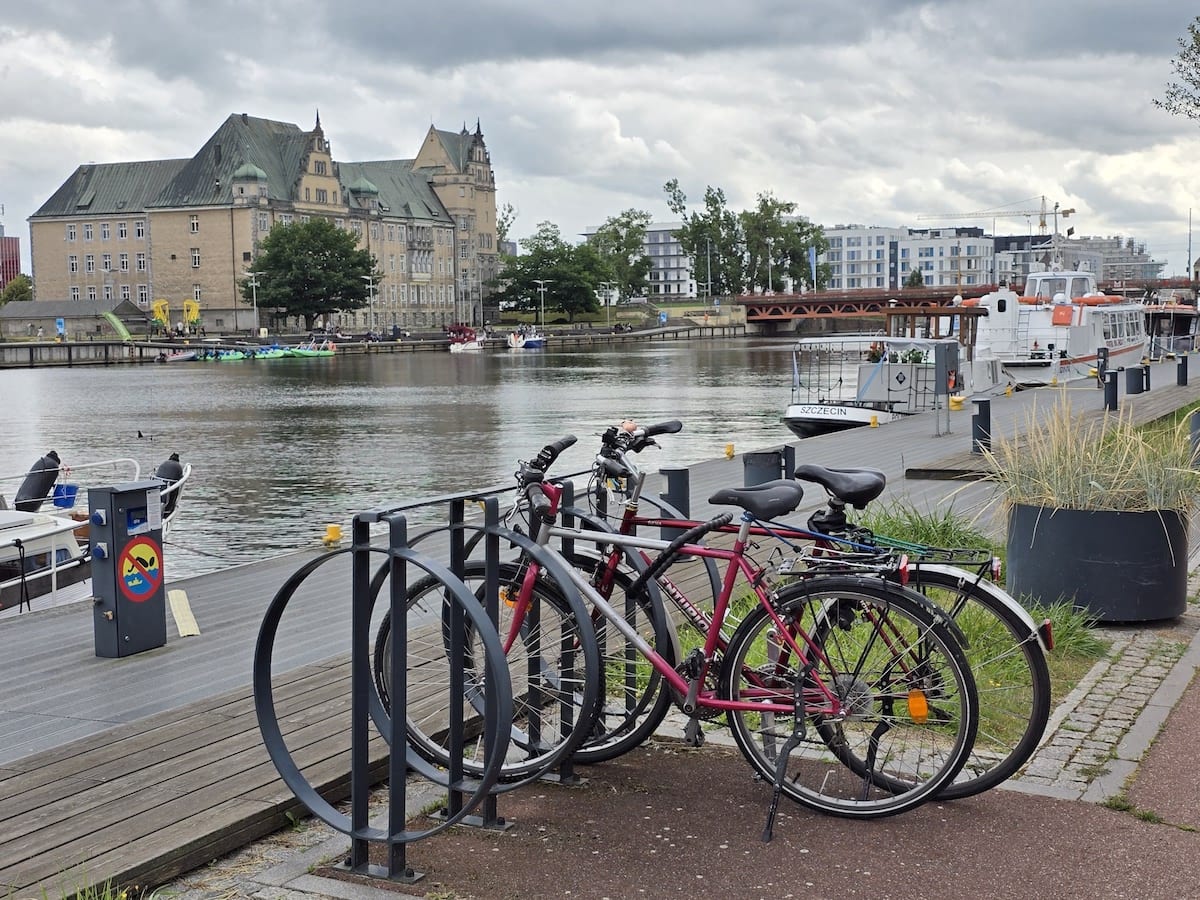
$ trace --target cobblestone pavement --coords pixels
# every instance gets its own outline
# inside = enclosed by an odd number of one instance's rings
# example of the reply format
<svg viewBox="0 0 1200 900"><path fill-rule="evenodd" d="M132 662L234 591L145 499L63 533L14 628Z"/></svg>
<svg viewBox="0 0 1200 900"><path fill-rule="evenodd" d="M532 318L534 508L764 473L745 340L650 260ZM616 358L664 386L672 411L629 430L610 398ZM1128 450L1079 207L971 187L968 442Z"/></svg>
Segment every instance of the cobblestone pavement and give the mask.
<svg viewBox="0 0 1200 900"><path fill-rule="evenodd" d="M1108 653L1085 675L1069 695L1056 702L1043 743L1023 771L1001 788L1056 798L1100 803L1123 793L1140 760L1200 664L1200 607L1192 602L1183 616L1166 624L1103 628L1101 635L1112 643ZM311 876L312 869L347 852L348 839L319 822L307 820L184 876L158 890L157 896L186 900L233 900L239 898L282 900L317 897L349 898L397 897L397 892ZM417 782L408 789L414 808L421 808L440 796L430 784ZM679 721L664 722L664 733L679 735ZM725 744L718 730L709 737L714 744ZM424 890L418 885L413 892L420 897Z"/></svg>

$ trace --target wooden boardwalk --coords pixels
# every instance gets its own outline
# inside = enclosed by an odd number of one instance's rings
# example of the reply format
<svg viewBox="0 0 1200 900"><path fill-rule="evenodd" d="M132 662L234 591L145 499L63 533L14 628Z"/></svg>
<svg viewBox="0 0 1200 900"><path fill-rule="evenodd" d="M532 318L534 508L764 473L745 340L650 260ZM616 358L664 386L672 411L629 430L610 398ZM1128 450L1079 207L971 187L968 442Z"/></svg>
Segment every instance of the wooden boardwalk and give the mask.
<svg viewBox="0 0 1200 900"><path fill-rule="evenodd" d="M92 882L155 885L287 825L301 811L274 771L261 742L249 687L254 643L267 604L289 575L313 555L306 552L169 584L186 590L202 634L180 639L169 625L167 646L120 660L94 656L91 606L79 602L0 621L0 722L0 897L61 896ZM348 791L348 693L349 557L341 554L316 571L297 594L281 626L274 667L279 719L288 743L309 779L333 799ZM864 428L794 443L797 461L880 467L890 478L886 497L903 497L919 508L944 508L948 501L963 513L987 509L991 494L988 484L918 478L921 472L944 471L970 448L972 409L951 413L949 434L928 413L875 429ZM1187 387L1176 386L1173 363L1155 368L1152 393L1120 400L1140 419L1172 411L1200 398L1200 370ZM1053 405L1054 388L992 401L993 434L1012 436ZM715 489L743 482L744 460L739 457L691 466L692 515L704 516L712 509L704 501ZM1079 383L1060 390L1075 409L1091 414L1103 409L1103 395L1092 384ZM670 436L662 439L664 449L642 459L646 465L670 465ZM823 504L819 489L810 486L802 513ZM377 745L371 758L383 773L384 748ZM530 436L528 450L557 435Z"/></svg>

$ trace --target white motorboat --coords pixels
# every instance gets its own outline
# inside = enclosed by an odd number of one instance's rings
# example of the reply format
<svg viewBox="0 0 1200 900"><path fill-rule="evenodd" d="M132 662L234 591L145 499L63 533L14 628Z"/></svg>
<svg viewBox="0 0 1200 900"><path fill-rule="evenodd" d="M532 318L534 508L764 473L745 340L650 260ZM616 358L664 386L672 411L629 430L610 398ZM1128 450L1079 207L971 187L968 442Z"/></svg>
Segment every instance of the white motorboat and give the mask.
<svg viewBox="0 0 1200 900"><path fill-rule="evenodd" d="M32 600L50 595L53 601L61 590L89 577L91 556L87 533L89 513L87 487L143 481L139 462L129 457L74 465L64 464L52 450L23 475L0 476L0 609L12 607L28 608ZM179 499L193 469L175 454L159 465L150 479L159 483L164 539L179 509Z"/></svg>
<svg viewBox="0 0 1200 900"><path fill-rule="evenodd" d="M1099 368L1118 369L1141 364L1147 348L1144 307L1140 302L1100 293L1094 274L1082 271L1054 270L1029 274L1022 295L1006 288L963 302L963 306L984 309L987 315L979 320L977 346L981 354L997 357L1019 387L1039 386L1093 376Z"/></svg>
<svg viewBox="0 0 1200 900"><path fill-rule="evenodd" d="M534 327L524 326L510 333L506 338L509 349L542 349L545 345L545 336Z"/></svg>
<svg viewBox="0 0 1200 900"><path fill-rule="evenodd" d="M456 323L448 327L449 347L450 352L455 353L477 351L483 349L483 342L478 336L474 329L462 323Z"/></svg>
<svg viewBox="0 0 1200 900"><path fill-rule="evenodd" d="M800 340L794 349L791 401L784 412L783 423L800 438L863 426L878 426L929 410L946 409L951 395L983 395L1000 392L1007 386L998 360L977 358L955 338L900 337L881 334L850 334Z"/></svg>

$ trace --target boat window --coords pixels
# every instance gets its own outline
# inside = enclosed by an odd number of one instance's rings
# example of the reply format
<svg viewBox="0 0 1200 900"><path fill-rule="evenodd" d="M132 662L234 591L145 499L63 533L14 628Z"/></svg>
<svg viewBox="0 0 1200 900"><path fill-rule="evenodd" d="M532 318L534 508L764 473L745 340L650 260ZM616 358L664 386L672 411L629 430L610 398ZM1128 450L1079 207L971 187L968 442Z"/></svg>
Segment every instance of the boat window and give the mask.
<svg viewBox="0 0 1200 900"><path fill-rule="evenodd" d="M1006 298L1000 297L1002 298L998 298L996 307L998 313L1002 313L1006 311L1007 303Z"/></svg>
<svg viewBox="0 0 1200 900"><path fill-rule="evenodd" d="M1076 277L1071 279L1071 288L1069 296L1072 300L1086 295L1089 291L1089 280L1085 277Z"/></svg>

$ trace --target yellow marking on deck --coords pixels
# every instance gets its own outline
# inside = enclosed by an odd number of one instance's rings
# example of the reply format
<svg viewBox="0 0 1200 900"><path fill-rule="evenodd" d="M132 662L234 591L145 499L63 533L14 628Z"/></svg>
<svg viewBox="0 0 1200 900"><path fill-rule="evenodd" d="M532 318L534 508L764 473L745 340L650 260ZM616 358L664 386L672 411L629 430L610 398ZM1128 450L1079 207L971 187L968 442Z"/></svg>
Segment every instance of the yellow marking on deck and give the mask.
<svg viewBox="0 0 1200 900"><path fill-rule="evenodd" d="M168 590L168 599L173 619L179 636L182 637L199 635L201 633L193 614L185 591L180 589Z"/></svg>

